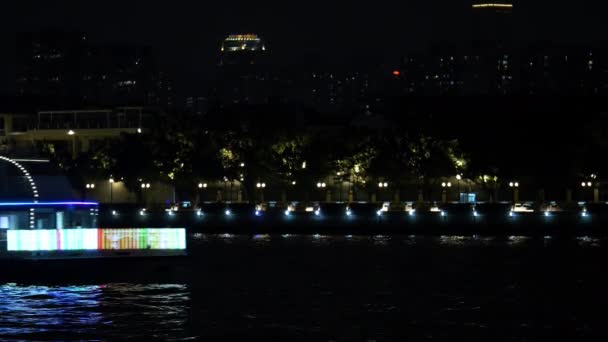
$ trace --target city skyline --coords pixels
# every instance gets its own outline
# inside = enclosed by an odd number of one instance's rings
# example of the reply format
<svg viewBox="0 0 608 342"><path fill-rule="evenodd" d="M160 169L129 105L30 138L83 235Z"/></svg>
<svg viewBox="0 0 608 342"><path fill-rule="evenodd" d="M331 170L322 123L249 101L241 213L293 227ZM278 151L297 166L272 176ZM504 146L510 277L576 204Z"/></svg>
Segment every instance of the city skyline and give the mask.
<svg viewBox="0 0 608 342"><path fill-rule="evenodd" d="M143 340L396 341L526 341L547 340L598 341L605 335L606 252L608 241L608 43L607 1L489 0L264 1L22 0L10 2L0 30L7 47L0 59L0 111L0 340Z"/></svg>
<svg viewBox="0 0 608 342"><path fill-rule="evenodd" d="M315 58L328 63L396 63L402 54L423 49L437 42L461 42L470 40L471 5L479 1L463 0L457 2L439 1L428 2L418 1L395 2L382 1L371 9L361 5L327 4L313 1L297 8L272 2L256 3L236 2L233 7L217 4L182 3L181 7L165 8L157 5L133 1L126 4L110 1L82 4L61 8L35 1L21 3L15 7L20 15L5 21L6 32L19 32L52 29L85 32L93 40L150 46L159 51L160 62L181 81L191 84L208 77L216 61L221 41L231 33L254 32L267 41L275 60L292 64L303 58ZM602 32L608 31L608 24L601 19L605 4L581 4L550 1L518 2L515 6L513 18L517 36L530 40L551 40L570 43L585 43L603 41ZM91 18L92 13L100 14Z"/></svg>

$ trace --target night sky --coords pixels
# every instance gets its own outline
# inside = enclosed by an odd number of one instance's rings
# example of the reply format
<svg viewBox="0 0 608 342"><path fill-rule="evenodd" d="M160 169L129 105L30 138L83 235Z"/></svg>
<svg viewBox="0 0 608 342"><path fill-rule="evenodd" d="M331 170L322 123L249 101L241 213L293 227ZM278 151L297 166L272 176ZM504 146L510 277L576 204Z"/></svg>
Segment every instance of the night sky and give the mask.
<svg viewBox="0 0 608 342"><path fill-rule="evenodd" d="M88 32L94 41L126 42L150 46L157 49L164 67L174 73L178 79L192 81L204 76L214 64L219 42L226 34L236 32L255 32L267 40L274 58L287 62L296 62L306 56L315 56L328 62L359 63L370 60L393 63L405 52L422 48L434 41L451 41L466 40L469 27L470 0L404 0L398 1L378 0L362 2L317 0L297 1L165 1L159 2L134 0L42 1L20 0L14 15L7 15L3 22L3 32L14 32L53 28ZM601 40L608 30L608 21L603 20L608 6L605 1L593 0L566 1L558 0L517 1L515 23L519 34L533 40L542 39L572 42Z"/></svg>

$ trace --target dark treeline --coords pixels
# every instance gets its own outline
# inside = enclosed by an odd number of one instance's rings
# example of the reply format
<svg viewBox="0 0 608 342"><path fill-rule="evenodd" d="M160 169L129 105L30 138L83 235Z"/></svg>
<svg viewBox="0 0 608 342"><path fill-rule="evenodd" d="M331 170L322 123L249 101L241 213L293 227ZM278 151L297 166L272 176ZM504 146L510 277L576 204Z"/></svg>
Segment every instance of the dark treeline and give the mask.
<svg viewBox="0 0 608 342"><path fill-rule="evenodd" d="M240 182L246 199L254 199L255 184L263 182L276 188L296 188L307 197L317 183L328 179L349 182L354 189L368 190L381 182L388 182L392 185L415 185L422 189L432 187L458 174L490 191L503 187L515 179L531 188L562 194L565 188L573 188L593 175L600 181L607 168L605 156L608 151L607 115L601 111L601 101L594 98L478 98L430 97L426 98L395 98L390 111L357 116L335 114L331 116L289 105L240 105L212 108L208 115L200 116L178 112L160 115L152 126L142 134L124 135L118 140L108 141L73 159L66 153L46 148L80 186L87 177L120 177L130 189L137 190L141 179L174 185L181 198L196 198L195 184L206 181Z"/></svg>

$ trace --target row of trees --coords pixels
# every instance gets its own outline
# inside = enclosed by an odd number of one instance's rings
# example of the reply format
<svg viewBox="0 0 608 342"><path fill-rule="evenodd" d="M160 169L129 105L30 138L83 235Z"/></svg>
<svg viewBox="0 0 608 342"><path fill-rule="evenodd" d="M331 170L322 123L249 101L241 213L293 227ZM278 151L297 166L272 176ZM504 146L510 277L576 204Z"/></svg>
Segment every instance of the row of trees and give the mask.
<svg viewBox="0 0 608 342"><path fill-rule="evenodd" d="M276 119L275 115L248 117L236 114L223 116L221 120L207 120L197 116L179 115L159 118L153 127L141 134L124 134L117 140L108 140L73 159L69 154L55 151L52 144L46 146L47 151L66 171L76 186L81 188L90 179L121 179L129 190L136 192L142 182L162 182L173 185L180 198L194 198L197 184L204 181L223 180L240 182L246 198L253 199L256 183L263 182L274 186L295 188L306 195L319 181L325 181L330 177L337 181L349 181L355 189L368 190L379 181L388 182L394 185L411 184L429 185L444 177L466 172L469 161L456 140L447 140L404 129L392 129L388 131L374 131L343 126L329 126L313 129L302 129Z"/></svg>
<svg viewBox="0 0 608 342"><path fill-rule="evenodd" d="M109 140L74 158L54 150L52 145L46 145L47 152L66 170L76 187L82 188L87 179L119 179L136 194L141 182L161 182L173 185L179 198L196 198L196 183L216 180L240 181L246 199L254 199L256 184L262 182L279 187L296 189L298 193L308 194L318 182L332 178L337 181L346 181L352 184L354 190L363 190L369 193L380 182L388 182L396 188L408 184L416 184L422 189L435 187L447 178L459 174L465 179L473 180L490 193L516 179L539 188L560 184L562 189L568 184L586 177L588 170L600 167L590 162L588 156L582 152L565 159L562 154L572 148L567 146L549 151L509 151L491 147L491 142L469 140L463 144L459 140L404 125L389 125L382 129L356 128L345 123L319 126L303 123L275 112L238 110L206 117L178 114L157 117L154 125L142 134L124 134L117 140Z"/></svg>

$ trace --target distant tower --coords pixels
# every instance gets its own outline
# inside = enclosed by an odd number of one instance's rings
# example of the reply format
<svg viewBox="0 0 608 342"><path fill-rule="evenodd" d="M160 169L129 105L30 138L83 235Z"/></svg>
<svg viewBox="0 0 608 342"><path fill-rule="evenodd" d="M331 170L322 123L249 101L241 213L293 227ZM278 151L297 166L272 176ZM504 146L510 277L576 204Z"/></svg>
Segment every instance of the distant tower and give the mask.
<svg viewBox="0 0 608 342"><path fill-rule="evenodd" d="M265 54L266 50L265 42L258 35L249 33L250 34L232 34L225 38L222 43L220 49L221 54L220 63L222 65L237 64L258 64Z"/></svg>
<svg viewBox="0 0 608 342"><path fill-rule="evenodd" d="M215 91L216 100L224 104L260 104L267 103L270 95L272 93L269 72L269 66L266 60L267 54L267 49L266 44L258 35L249 33L250 34L232 34L227 37L221 42L219 63Z"/></svg>
<svg viewBox="0 0 608 342"><path fill-rule="evenodd" d="M513 12L514 6L512 0L506 0L502 2L483 2L475 0L472 5L473 18L472 23L472 38L474 59L472 59L469 86L474 93L485 94L498 94L502 95L511 93L517 82L517 75L513 74L517 67L516 62L513 58L513 34Z"/></svg>
<svg viewBox="0 0 608 342"><path fill-rule="evenodd" d="M485 2L477 0L472 4L473 16L473 37L474 44L478 46L503 48L511 45L513 36L513 25L512 20L514 5L512 1L506 1L499 3L489 2Z"/></svg>

